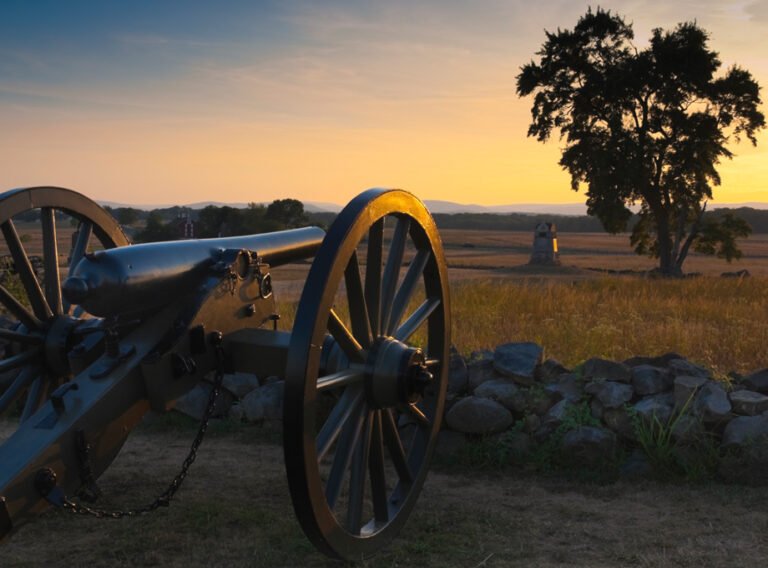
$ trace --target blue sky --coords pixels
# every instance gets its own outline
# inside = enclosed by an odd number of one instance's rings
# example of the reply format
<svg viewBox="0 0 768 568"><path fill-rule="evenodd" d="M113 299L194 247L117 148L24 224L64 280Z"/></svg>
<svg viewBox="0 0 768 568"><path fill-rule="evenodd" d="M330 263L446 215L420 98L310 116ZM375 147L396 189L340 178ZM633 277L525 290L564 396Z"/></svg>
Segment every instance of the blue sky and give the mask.
<svg viewBox="0 0 768 568"><path fill-rule="evenodd" d="M22 2L5 0L0 7L0 188L44 184L66 185L99 199L127 202L264 201L286 196L343 203L367 186L405 186L424 198L493 204L515 202L572 202L584 199L569 190L567 176L559 170L557 141L544 146L525 136L531 102L515 97L514 80L520 66L531 59L544 39L544 29L571 28L590 3L560 0L532 3L519 0L353 2L349 1L307 2ZM638 46L644 43L652 27L672 28L678 21L695 20L712 34L711 44L727 67L735 61L750 70L764 86L768 79L768 2L745 0L664 2L622 0L607 6L634 23ZM768 200L768 139L761 137L757 150L742 144L733 148L738 158L722 167L721 201Z"/></svg>

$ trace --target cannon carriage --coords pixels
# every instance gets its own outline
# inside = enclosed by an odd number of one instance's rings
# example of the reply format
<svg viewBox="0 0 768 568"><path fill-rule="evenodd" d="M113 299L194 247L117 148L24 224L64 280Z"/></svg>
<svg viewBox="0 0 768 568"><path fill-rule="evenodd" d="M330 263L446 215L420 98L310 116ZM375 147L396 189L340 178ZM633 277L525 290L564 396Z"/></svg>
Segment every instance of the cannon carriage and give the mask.
<svg viewBox="0 0 768 568"><path fill-rule="evenodd" d="M308 538L326 555L351 559L369 556L386 544L400 531L420 493L441 421L446 388L450 337L450 313L446 270L440 238L431 217L419 200L403 190L370 189L349 202L327 231L312 227L251 236L130 245L115 221L89 198L63 188L39 187L0 193L0 226L22 290L0 287L0 304L14 323L0 331L0 424L9 434L0 447L0 540L53 504L76 512L97 512L72 496L95 497L95 481L117 455L129 432L149 410L164 412L206 375L239 371L285 378L283 430L285 464L294 510ZM276 330L277 312L270 270L276 266L313 258L290 332ZM33 269L12 218L33 209L39 210L43 242L42 281ZM60 262L55 212L63 212L78 223L66 266ZM151 508L168 503L190 465L186 462L181 475Z"/></svg>

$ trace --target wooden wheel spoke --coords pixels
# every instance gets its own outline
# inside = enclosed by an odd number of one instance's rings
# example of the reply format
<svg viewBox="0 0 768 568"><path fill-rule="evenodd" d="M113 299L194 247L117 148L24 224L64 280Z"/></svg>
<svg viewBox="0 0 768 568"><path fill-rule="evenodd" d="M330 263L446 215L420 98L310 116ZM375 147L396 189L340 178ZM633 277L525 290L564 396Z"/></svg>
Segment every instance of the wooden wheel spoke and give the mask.
<svg viewBox="0 0 768 568"><path fill-rule="evenodd" d="M318 463L322 460L345 426L354 414L356 417L362 403L364 394L362 389L347 388L342 395L325 422L317 437L316 446Z"/></svg>
<svg viewBox="0 0 768 568"><path fill-rule="evenodd" d="M441 300L437 298L427 298L417 309L394 333L394 337L401 341L407 341L415 332L430 316L441 304Z"/></svg>
<svg viewBox="0 0 768 568"><path fill-rule="evenodd" d="M343 369L343 370L327 375L318 379L316 390L320 391L345 386L362 381L363 377L363 372L356 369Z"/></svg>
<svg viewBox="0 0 768 568"><path fill-rule="evenodd" d="M16 299L4 286L0 285L0 302L30 330L39 330L42 326L42 322Z"/></svg>
<svg viewBox="0 0 768 568"><path fill-rule="evenodd" d="M328 318L327 328L349 360L351 362L364 363L365 360L362 354L362 347L345 325L333 309L331 309Z"/></svg>
<svg viewBox="0 0 768 568"><path fill-rule="evenodd" d="M94 227L90 221L82 221L77 230L77 236L69 257L69 261L68 276L72 276L77 265L84 256ZM62 307L64 313L69 313L71 307L68 301L63 300Z"/></svg>
<svg viewBox="0 0 768 568"><path fill-rule="evenodd" d="M357 255L357 250L353 251L345 270L345 283L353 335L364 348L368 348L371 343L371 330L366 299L364 295Z"/></svg>
<svg viewBox="0 0 768 568"><path fill-rule="evenodd" d="M12 258L13 257L15 267L24 287L30 302L33 311L36 317L44 319L52 315L51 311L46 301L39 283L13 223L10 219L0 225Z"/></svg>
<svg viewBox="0 0 768 568"><path fill-rule="evenodd" d="M56 230L54 209L50 207L43 207L41 210L41 221L43 237L43 258L45 277L45 296L49 306L55 315L62 313L62 301Z"/></svg>
<svg viewBox="0 0 768 568"><path fill-rule="evenodd" d="M372 225L368 233L365 282L365 296L367 303L371 328L374 336L380 335L381 331L380 321L381 315L381 285L383 238L384 218L381 218Z"/></svg>
<svg viewBox="0 0 768 568"><path fill-rule="evenodd" d="M402 318L414 293L416 286L423 275L424 269L431 255L429 250L423 249L418 251L412 260L395 297L389 322L387 328L387 335L392 335Z"/></svg>
<svg viewBox="0 0 768 568"><path fill-rule="evenodd" d="M380 327L383 331L387 329L400 270L402 264L408 232L410 224L410 219L406 217L399 217L394 232L384 272L382 284L381 315Z"/></svg>
<svg viewBox="0 0 768 568"><path fill-rule="evenodd" d="M38 357L40 353L38 349L31 349L17 354L2 360L0 360L0 373L8 371L17 368Z"/></svg>
<svg viewBox="0 0 768 568"><path fill-rule="evenodd" d="M421 427L426 428L430 428L432 425L431 421L425 415L418 407L413 404L405 404L407 405L402 405L401 409L408 415L415 420L417 424Z"/></svg>
<svg viewBox="0 0 768 568"><path fill-rule="evenodd" d="M43 341L43 337L36 335L31 335L7 329L0 328L0 339L8 340L8 341L30 345L40 345Z"/></svg>
<svg viewBox="0 0 768 568"><path fill-rule="evenodd" d="M31 382L35 379L36 375L33 368L28 367L23 369L11 384L0 397L0 417L4 414L16 399Z"/></svg>
<svg viewBox="0 0 768 568"><path fill-rule="evenodd" d="M364 419L362 405L353 414L351 418L347 421L342 430L335 454L325 490L325 494L326 500L331 511L335 509L345 475L355 450Z"/></svg>
<svg viewBox="0 0 768 568"><path fill-rule="evenodd" d="M371 484L371 492L374 512L374 516L376 523L385 523L389 522L388 500L384 462L382 423L382 411L376 411L374 415L370 447L369 468Z"/></svg>
<svg viewBox="0 0 768 568"><path fill-rule="evenodd" d="M394 418L390 409L385 409L382 413L383 438L388 450L401 484L408 485L413 482L413 478L407 458Z"/></svg>
<svg viewBox="0 0 768 568"><path fill-rule="evenodd" d="M82 221L78 227L76 240L71 251L69 264L68 275L72 275L76 266L86 253L88 244L93 230L93 226L91 222L87 221Z"/></svg>
<svg viewBox="0 0 768 568"><path fill-rule="evenodd" d="M369 460L371 440L373 411L368 411L364 419L361 435L355 450L350 474L348 507L347 516L347 528L350 533L356 535L360 534L365 493L366 481L366 472Z"/></svg>

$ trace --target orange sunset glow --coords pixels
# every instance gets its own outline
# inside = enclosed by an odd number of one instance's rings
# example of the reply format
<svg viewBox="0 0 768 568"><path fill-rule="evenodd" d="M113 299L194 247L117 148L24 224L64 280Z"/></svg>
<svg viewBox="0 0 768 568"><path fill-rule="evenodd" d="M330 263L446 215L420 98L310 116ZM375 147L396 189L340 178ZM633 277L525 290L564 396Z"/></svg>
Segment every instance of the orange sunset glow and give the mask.
<svg viewBox="0 0 768 568"><path fill-rule="evenodd" d="M545 38L544 30L572 27L589 3L548 1L536 6L518 1L366 3L336 1L318 5L306 2L268 3L231 2L219 5L164 3L161 9L106 2L100 10L63 8L52 1L28 5L14 1L0 8L0 177L2 188L47 184L71 187L96 199L131 204L181 204L207 200L230 202L265 201L286 197L343 204L361 190L375 185L407 188L423 198L482 204L581 202L584 198L570 190L568 176L558 167L559 145L556 137L545 145L526 137L531 101L515 96L515 78L521 66L534 57ZM679 21L694 20L711 33L710 46L721 54L723 70L735 62L751 71L761 85L768 85L768 12L761 2L710 1L674 6L657 0L640 4L625 0L606 6L633 22L638 46L644 45L652 27L672 28ZM768 202L768 134L760 132L756 149L746 142L730 145L737 157L720 165L722 185L714 190L716 203Z"/></svg>

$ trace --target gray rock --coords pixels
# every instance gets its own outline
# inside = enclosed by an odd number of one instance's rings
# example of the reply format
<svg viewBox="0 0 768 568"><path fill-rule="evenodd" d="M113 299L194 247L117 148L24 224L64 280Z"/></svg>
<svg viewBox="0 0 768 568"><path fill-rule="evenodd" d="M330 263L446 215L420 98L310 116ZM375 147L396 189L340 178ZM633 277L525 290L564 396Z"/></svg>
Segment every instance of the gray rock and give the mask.
<svg viewBox="0 0 768 568"><path fill-rule="evenodd" d="M679 376L674 379L674 389L675 403L678 408L683 408L686 404L690 405L698 393L707 383L707 379L702 377L688 376Z"/></svg>
<svg viewBox="0 0 768 568"><path fill-rule="evenodd" d="M764 394L768 394L768 368L746 375L741 382L749 389Z"/></svg>
<svg viewBox="0 0 768 568"><path fill-rule="evenodd" d="M705 424L711 425L721 423L731 418L730 413L732 407L725 390L713 381L709 381L701 390L694 403L694 407L702 419Z"/></svg>
<svg viewBox="0 0 768 568"><path fill-rule="evenodd" d="M563 422L569 407L571 403L564 399L559 402L550 408L547 413L543 416L541 425L535 433L535 437L538 441L544 439L553 433Z"/></svg>
<svg viewBox="0 0 768 568"><path fill-rule="evenodd" d="M682 356L674 352L670 352L657 357L649 357L639 356L630 358L624 361L624 364L633 367L641 365L649 365L659 367L666 367L669 362L674 359L682 359Z"/></svg>
<svg viewBox="0 0 768 568"><path fill-rule="evenodd" d="M662 425L666 425L670 419L672 415L674 404L674 395L671 393L663 393L644 398L634 405L635 410L645 421L652 421L655 416Z"/></svg>
<svg viewBox="0 0 768 568"><path fill-rule="evenodd" d="M585 387L585 392L594 396L601 403L604 408L617 408L632 399L634 393L630 385L613 381L603 381L601 382L594 382L588 383Z"/></svg>
<svg viewBox="0 0 768 568"><path fill-rule="evenodd" d="M261 386L258 379L255 374L238 372L240 373L228 374L223 375L222 386L234 395L237 399L241 399L253 390Z"/></svg>
<svg viewBox="0 0 768 568"><path fill-rule="evenodd" d="M525 413L528 408L532 398L528 391L523 389L519 389L510 402L510 409L516 413L521 415Z"/></svg>
<svg viewBox="0 0 768 568"><path fill-rule="evenodd" d="M474 396L485 398L489 398L498 402L510 410L520 411L519 397L516 396L519 390L518 386L510 379L493 379L482 383L474 391Z"/></svg>
<svg viewBox="0 0 768 568"><path fill-rule="evenodd" d="M208 404L210 394L214 386L206 382L201 382L184 395L178 399L174 407L176 410L197 420L202 420ZM221 389L215 400L215 408L211 417L226 417L234 401L234 397L227 389Z"/></svg>
<svg viewBox="0 0 768 568"><path fill-rule="evenodd" d="M656 394L670 389L672 382L669 373L666 369L650 365L639 365L631 368L631 383L636 394L642 396Z"/></svg>
<svg viewBox="0 0 768 568"><path fill-rule="evenodd" d="M725 449L741 449L768 440L768 415L765 414L757 416L746 416L736 417L727 424L723 433L722 446Z"/></svg>
<svg viewBox="0 0 768 568"><path fill-rule="evenodd" d="M576 379L576 375L572 373L566 373L558 376L556 382L546 386L545 390L550 391L556 398L555 403L556 402L564 398L574 403L580 401L583 394L578 382Z"/></svg>
<svg viewBox="0 0 768 568"><path fill-rule="evenodd" d="M522 432L516 432L514 433L505 433L500 435L500 441L512 456L514 458L519 458L529 453L534 446L534 442L532 438L529 434Z"/></svg>
<svg viewBox="0 0 768 568"><path fill-rule="evenodd" d="M534 414L529 414L524 417L523 422L523 431L530 434L534 433L541 425L541 419L538 415Z"/></svg>
<svg viewBox="0 0 768 568"><path fill-rule="evenodd" d="M593 426L582 426L566 433L562 442L562 451L565 457L578 464L592 466L601 464L612 457L615 451L616 441L616 434Z"/></svg>
<svg viewBox="0 0 768 568"><path fill-rule="evenodd" d="M571 372L567 368L562 365L555 359L547 359L540 365L536 371L536 377L539 381L547 383L556 381L560 375Z"/></svg>
<svg viewBox="0 0 768 568"><path fill-rule="evenodd" d="M449 366L448 385L448 390L454 393L463 394L467 392L469 380L467 365L464 359L452 345L451 347L450 362Z"/></svg>
<svg viewBox="0 0 768 568"><path fill-rule="evenodd" d="M630 367L622 363L598 358L593 358L585 361L582 373L585 378L590 378L603 379L607 381L616 381L626 383L630 381L631 374Z"/></svg>
<svg viewBox="0 0 768 568"><path fill-rule="evenodd" d="M280 381L265 385L253 391L244 397L240 403L243 408L247 420L251 422L261 422L265 420L281 420L283 416L284 381Z"/></svg>
<svg viewBox="0 0 768 568"><path fill-rule="evenodd" d="M228 414L228 419L238 422L245 420L245 413L243 408L240 404L236 403L230 407Z"/></svg>
<svg viewBox="0 0 768 568"><path fill-rule="evenodd" d="M494 352L494 368L498 373L511 378L522 385L529 386L533 384L535 380L535 371L537 366L541 361L543 354L543 348L537 344L532 342L513 342L498 346Z"/></svg>
<svg viewBox="0 0 768 568"><path fill-rule="evenodd" d="M605 409L601 403L596 399L592 399L590 403L590 412L591 416L599 420L603 419L605 413Z"/></svg>
<svg viewBox="0 0 768 568"><path fill-rule="evenodd" d="M768 396L749 390L740 390L729 393L729 398L733 408L733 412L742 415L753 416L764 413L768 408Z"/></svg>
<svg viewBox="0 0 768 568"><path fill-rule="evenodd" d="M674 440L685 442L696 442L701 440L706 433L705 427L700 419L690 414L685 414L675 419L672 426L672 430L671 434Z"/></svg>
<svg viewBox="0 0 768 568"><path fill-rule="evenodd" d="M528 399L526 409L529 412L542 416L546 414L553 405L562 400L562 396L558 393L545 389L531 389L528 393Z"/></svg>
<svg viewBox="0 0 768 568"><path fill-rule="evenodd" d="M493 363L493 354L489 351L474 352L467 366L468 374L468 390L471 394L483 382L497 378Z"/></svg>
<svg viewBox="0 0 768 568"><path fill-rule="evenodd" d="M618 408L606 409L604 413L603 420L608 427L614 432L623 438L628 440L635 441L637 437L633 421L623 406Z"/></svg>
<svg viewBox="0 0 768 568"><path fill-rule="evenodd" d="M468 396L455 404L446 416L446 421L452 429L459 432L488 434L501 432L507 429L513 422L513 417L510 411L499 403L491 399L474 396Z"/></svg>
<svg viewBox="0 0 768 568"><path fill-rule="evenodd" d="M681 376L686 376L710 378L711 374L711 371L699 365L693 363L683 358L670 360L667 367L672 374L676 377Z"/></svg>

